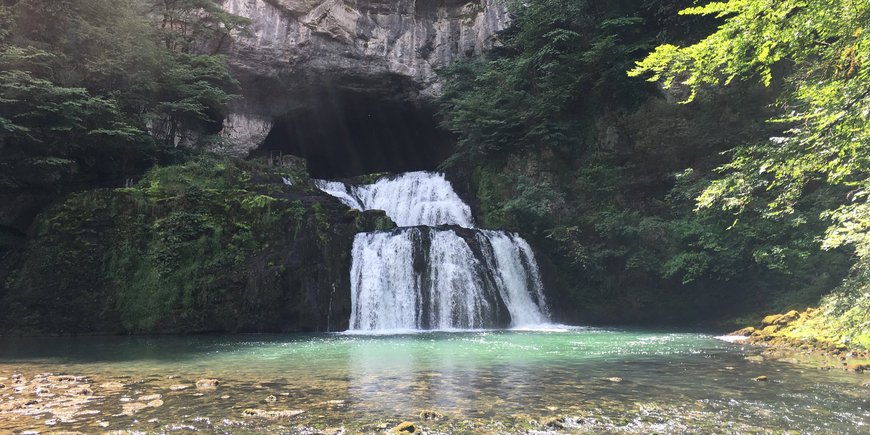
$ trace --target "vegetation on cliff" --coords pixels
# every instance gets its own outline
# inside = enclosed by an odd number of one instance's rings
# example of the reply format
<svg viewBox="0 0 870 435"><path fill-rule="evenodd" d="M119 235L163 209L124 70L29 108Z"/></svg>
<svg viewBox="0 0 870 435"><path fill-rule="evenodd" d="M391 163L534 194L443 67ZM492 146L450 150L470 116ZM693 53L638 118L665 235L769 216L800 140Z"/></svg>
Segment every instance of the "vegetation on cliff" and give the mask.
<svg viewBox="0 0 870 435"><path fill-rule="evenodd" d="M6 276L23 261L25 243L35 230L34 221L38 214L70 193L130 185L156 164L185 162L186 150L221 144L218 133L225 108L237 88L224 57L213 53L245 28L246 21L223 12L214 0L184 0L169 2L149 0L7 0L0 2L0 204L0 290L6 290ZM81 193L64 203L77 218L64 221L72 232L93 224L96 238L109 240L98 222L123 209L130 213L134 194L103 191ZM100 293L81 295L93 287L83 274L99 272L80 263L93 260L100 253L79 251L63 252L67 246L60 240L44 239L49 257L62 256L83 269L69 269L70 282L65 285L71 296L88 297L101 304ZM60 213L64 207L55 203L54 211ZM132 214L127 217L137 222L140 218ZM89 255L76 261L73 255ZM17 312L24 317L37 314Z"/></svg>
<svg viewBox="0 0 870 435"><path fill-rule="evenodd" d="M135 0L65 0L61 1L9 0L0 3L0 196L7 205L0 220L2 231L21 234L26 230L36 212L59 195L91 187L118 187L156 163L173 161L176 147L217 142L224 108L237 86L223 56L206 54L199 48L225 41L243 29L244 21L221 12L214 1L190 0L172 2Z"/></svg>
<svg viewBox="0 0 870 435"><path fill-rule="evenodd" d="M180 165L152 168L135 187L91 190L74 195L46 210L39 218L34 236L27 244L22 265L7 280L0 321L0 330L21 333L79 333L315 330L332 327L339 330L349 316L348 284L349 251L355 233L393 225L382 214L350 212L336 201L310 187L302 160L290 166L273 166L200 155ZM342 287L336 297L332 285Z"/></svg>
<svg viewBox="0 0 870 435"><path fill-rule="evenodd" d="M801 116L774 105L808 72L768 61L769 71L758 80L742 80L724 88L705 86L701 78L681 86L690 63L675 55L664 95L657 85L663 72L649 84L625 74L659 44L685 44L706 61L747 71L755 67L732 66L740 62L714 50L702 52L710 40L691 46L726 22L715 38L725 48L751 57L755 42L765 39L752 31L778 32L775 23L740 25L729 10L717 17L677 15L692 1L596 2L541 0L514 4L515 23L491 58L459 64L445 71L448 83L442 105L447 126L461 136L457 153L447 166L468 173L484 220L494 226L506 226L534 235L536 244L559 272L566 317L619 322L708 319L808 307L840 283L851 263L849 252L833 239L822 248L819 241L833 218L854 229L861 225L839 216L858 216L855 202L841 209L843 198L862 198L861 188L840 183L814 182L807 176L815 170L797 161L794 172L769 160L778 152L791 153L780 143L770 144L768 137L789 137L792 124L767 122L787 115L793 124ZM840 29L833 52L842 58L826 57L832 73L847 74L849 38L864 38L858 29ZM764 177L763 167L784 175L764 185L755 180L721 179L722 170ZM844 141L856 139L840 158L862 160L867 140L846 135ZM729 71L718 74L706 63L689 70L705 80L728 79ZM860 180L863 175L847 166L838 174L834 155L825 163L845 182ZM863 112L840 105L838 110L855 114L843 129L869 131L854 118ZM847 105L833 85L820 90ZM732 2L755 10L767 2ZM677 50L669 46L651 59L658 59ZM732 48L728 34L740 34ZM780 195L774 185L793 189ZM847 234L828 231L844 242Z"/></svg>
<svg viewBox="0 0 870 435"><path fill-rule="evenodd" d="M714 32L696 44L683 47L667 44L659 47L631 71L631 75L653 74L649 81L661 81L666 88L681 86L689 89L688 102L705 88L726 86L738 80L759 81L769 87L776 78L781 81L777 94L776 111L769 121L783 126L783 134L768 140L740 144L731 151L730 160L718 168L720 176L711 182L696 199L698 208L718 208L739 218L748 214L774 218L799 219L795 205L821 189L834 195L830 201L814 210L828 225L821 243L824 250L848 245L860 260L842 287L823 300L819 315L788 330L787 335L796 339L816 335L835 342L870 348L870 287L866 267L870 254L870 204L868 194L870 183L870 67L870 38L865 28L870 21L870 7L867 3L838 0L822 2L785 1L781 2L729 0L686 9L680 12L687 15L712 15L723 19L723 24Z"/></svg>
<svg viewBox="0 0 870 435"><path fill-rule="evenodd" d="M810 325L840 341L865 345L870 312L867 308L868 215L868 61L868 4L835 0L823 2L722 1L696 6L693 0L608 1L537 0L511 3L515 20L486 58L457 63L443 72L446 85L441 107L445 125L459 136L456 154L444 164L471 196L482 226L522 231L538 249L561 320L573 322L671 322L753 318L766 311L783 312L823 303ZM351 230L390 226L381 215L345 213L336 202L308 189L302 164L287 168L216 158L201 149L220 150L222 118L237 86L220 51L246 30L247 21L222 11L217 0L59 0L0 0L0 202L0 296L8 308L0 317L4 329L40 332L79 331L171 331L311 329L323 324L325 298L333 282L343 283ZM285 176L298 182L293 188L282 183ZM95 320L83 330L82 317Z"/></svg>

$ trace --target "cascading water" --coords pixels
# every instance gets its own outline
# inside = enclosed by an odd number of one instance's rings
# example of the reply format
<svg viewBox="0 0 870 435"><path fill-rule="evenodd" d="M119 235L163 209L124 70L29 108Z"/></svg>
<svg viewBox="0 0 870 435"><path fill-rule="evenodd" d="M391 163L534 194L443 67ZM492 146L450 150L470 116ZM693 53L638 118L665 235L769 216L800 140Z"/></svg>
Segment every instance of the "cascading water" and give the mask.
<svg viewBox="0 0 870 435"><path fill-rule="evenodd" d="M360 210L383 210L399 226L396 230L361 233L355 237L352 255L350 329L366 331L385 330L470 329L547 324L549 318L540 275L533 253L527 242L517 235L499 231L475 229L470 209L458 196L443 175L429 172L413 172L391 177L383 177L373 184L356 186L334 181L318 180L317 187L351 207Z"/></svg>
<svg viewBox="0 0 870 435"><path fill-rule="evenodd" d="M385 177L370 185L351 186L341 182L321 180L316 181L317 187L338 199L350 207L360 210L384 210L387 214L399 227L422 226L455 225L467 228L474 228L470 207L461 200L447 180L440 174L428 172L411 172L392 177Z"/></svg>

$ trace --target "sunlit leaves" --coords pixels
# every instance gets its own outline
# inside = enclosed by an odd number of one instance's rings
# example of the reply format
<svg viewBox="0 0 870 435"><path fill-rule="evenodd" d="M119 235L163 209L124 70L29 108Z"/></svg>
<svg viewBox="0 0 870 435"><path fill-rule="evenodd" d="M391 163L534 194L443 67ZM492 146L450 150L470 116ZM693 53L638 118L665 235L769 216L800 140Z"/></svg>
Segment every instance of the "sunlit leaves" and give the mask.
<svg viewBox="0 0 870 435"><path fill-rule="evenodd" d="M758 80L769 87L778 71L784 71L781 97L777 107L781 115L771 120L788 126L787 136L762 144L741 145L735 150L733 162L722 167L723 178L713 183L698 199L699 208L718 206L728 210L743 211L754 199L767 198L767 215L778 216L791 213L795 204L813 181L845 186L864 185L870 173L870 42L865 27L870 21L870 2L845 0L731 0L685 9L682 14L714 15L724 20L718 30L696 44L683 47L671 45L660 46L629 73L634 76L645 75L667 87L684 86L690 89L689 102L704 88L727 85L732 79ZM824 216L834 221L825 242L826 248L852 243L862 257L868 253L868 218L865 212L868 196L854 194L845 206L827 211Z"/></svg>

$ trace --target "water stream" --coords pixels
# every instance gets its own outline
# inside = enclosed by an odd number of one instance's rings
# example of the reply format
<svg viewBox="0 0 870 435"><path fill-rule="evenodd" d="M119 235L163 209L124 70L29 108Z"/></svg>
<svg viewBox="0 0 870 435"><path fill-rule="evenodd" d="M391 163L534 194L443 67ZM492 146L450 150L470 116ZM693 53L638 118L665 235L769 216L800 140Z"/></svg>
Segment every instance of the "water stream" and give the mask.
<svg viewBox="0 0 870 435"><path fill-rule="evenodd" d="M337 334L265 336L101 337L21 339L0 339L0 433L25 430L98 432L109 431L173 432L183 430L211 433L380 433L404 420L412 421L430 433L522 434L537 433L777 433L866 434L870 418L870 387L865 376L760 359L753 350L700 334L651 331L570 328L546 331L421 332L402 335ZM84 376L78 381L52 381L42 373ZM194 384L205 377L220 381L216 388L197 388ZM430 420L419 417L423 410L435 411L441 418ZM768 382L754 382L753 377L768 376Z"/></svg>
<svg viewBox="0 0 870 435"><path fill-rule="evenodd" d="M351 331L330 334L143 337L0 338L0 432L167 433L171 432L329 434L383 433L402 421L413 421L424 433L525 434L586 433L779 433L864 434L870 423L870 383L862 375L766 360L756 350L697 333L548 326L549 317L540 276L531 247L517 234L475 228L469 209L439 173L410 173L359 186L323 181L318 186L356 209L384 209L400 226L394 230L357 234L353 246Z"/></svg>
<svg viewBox="0 0 870 435"><path fill-rule="evenodd" d="M353 208L361 210L383 210L400 227L396 230L362 233L355 237L352 253L351 286L352 311L349 329L363 331L443 330L533 326L547 323L549 318L540 275L531 247L517 234L475 228L470 207L463 202L443 175L430 172L413 172L384 177L369 185L352 185L341 182L321 180L317 182L318 187Z"/></svg>

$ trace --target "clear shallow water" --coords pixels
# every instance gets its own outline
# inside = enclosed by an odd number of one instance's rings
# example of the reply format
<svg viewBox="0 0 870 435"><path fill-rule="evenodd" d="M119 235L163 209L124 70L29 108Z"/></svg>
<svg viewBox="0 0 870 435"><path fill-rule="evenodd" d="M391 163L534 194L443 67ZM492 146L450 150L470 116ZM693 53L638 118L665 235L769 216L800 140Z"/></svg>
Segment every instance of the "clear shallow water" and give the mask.
<svg viewBox="0 0 870 435"><path fill-rule="evenodd" d="M0 339L0 430L121 430L164 431L195 429L210 432L272 432L307 433L343 427L349 433L382 431L404 420L415 421L431 433L527 433L537 431L576 433L745 433L793 430L806 433L867 433L870 421L868 377L840 372L825 372L792 364L746 360L754 351L701 334L585 329L553 331L440 332L371 336L342 334L314 335ZM91 393L71 394L56 378L54 384L38 375L48 373L84 376L76 385L86 385ZM203 378L219 379L216 389L198 389L192 384ZM426 422L419 415L422 410L436 410L443 418ZM754 376L768 376L769 382L755 382ZM259 415L244 415L253 408Z"/></svg>

